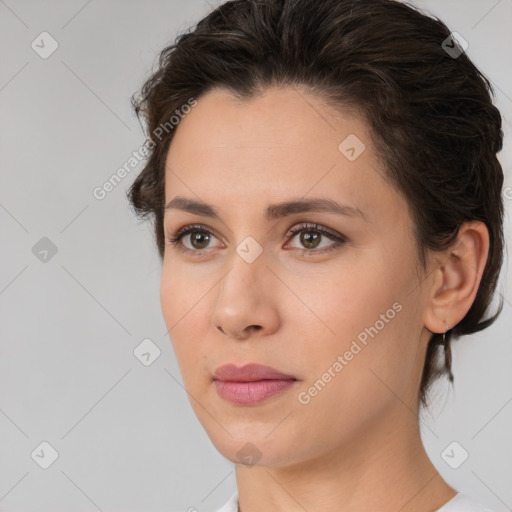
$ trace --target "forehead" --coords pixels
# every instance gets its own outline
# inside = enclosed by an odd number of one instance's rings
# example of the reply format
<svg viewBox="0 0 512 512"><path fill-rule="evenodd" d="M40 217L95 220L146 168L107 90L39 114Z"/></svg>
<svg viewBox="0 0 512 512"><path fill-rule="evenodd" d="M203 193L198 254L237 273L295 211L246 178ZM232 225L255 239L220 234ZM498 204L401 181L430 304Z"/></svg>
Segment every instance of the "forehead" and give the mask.
<svg viewBox="0 0 512 512"><path fill-rule="evenodd" d="M322 196L357 206L362 210L369 209L378 197L381 205L396 199L396 193L379 175L380 163L373 149L369 130L362 118L353 113L344 113L329 106L325 101L302 90L291 88L274 88L248 100L240 100L224 89L215 89L198 98L197 104L179 123L169 149L166 162L166 204L178 195L202 200L226 209L230 206L248 209L254 205L259 207L291 197ZM353 154L345 154L347 140L359 155L353 160Z"/></svg>
<svg viewBox="0 0 512 512"><path fill-rule="evenodd" d="M217 154L223 151L235 152L241 154L248 151L258 153L257 149L262 149L264 153L275 151L283 153L283 149L288 149L288 158L310 156L319 157L318 148L335 158L339 155L339 143L349 135L354 135L366 143L370 144L368 129L361 117L354 113L336 110L321 99L295 87L271 88L249 99L238 99L225 89L216 88L199 97L197 104L190 113L184 116L177 127L169 152L170 160L182 158L182 152L192 150L203 155L212 152Z"/></svg>

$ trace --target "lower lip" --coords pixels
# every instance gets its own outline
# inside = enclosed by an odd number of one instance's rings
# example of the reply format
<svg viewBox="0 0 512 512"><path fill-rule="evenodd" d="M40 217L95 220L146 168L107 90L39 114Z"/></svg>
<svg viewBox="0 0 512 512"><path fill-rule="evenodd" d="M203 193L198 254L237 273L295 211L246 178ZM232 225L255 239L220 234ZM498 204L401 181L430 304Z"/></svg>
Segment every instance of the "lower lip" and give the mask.
<svg viewBox="0 0 512 512"><path fill-rule="evenodd" d="M214 380L217 391L221 397L237 405L248 405L261 402L289 388L297 381L288 379L286 380L264 380L249 382L238 382Z"/></svg>

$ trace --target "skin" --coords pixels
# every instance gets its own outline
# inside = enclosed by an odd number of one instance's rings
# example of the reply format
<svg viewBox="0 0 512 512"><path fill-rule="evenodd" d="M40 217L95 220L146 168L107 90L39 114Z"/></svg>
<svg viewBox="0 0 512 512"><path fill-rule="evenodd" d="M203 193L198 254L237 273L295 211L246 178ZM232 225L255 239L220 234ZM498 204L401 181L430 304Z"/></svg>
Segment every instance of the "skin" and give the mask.
<svg viewBox="0 0 512 512"><path fill-rule="evenodd" d="M180 121L166 159L166 204L177 195L204 201L218 209L220 220L174 209L165 212L164 229L169 239L183 226L200 223L210 230L210 243L196 243L190 233L181 239L181 246L197 253L180 251L179 244L166 243L160 290L162 310L191 405L213 444L223 456L234 462L241 511L329 511L433 512L457 494L441 477L425 452L419 432L417 399L427 343L432 332L444 332L464 318L476 295L488 253L489 239L486 227L477 221L463 225L457 240L447 252L430 254L426 271L419 266L412 237L413 226L406 200L381 177L382 166L372 145L369 129L359 116L334 109L304 90L286 87L268 89L252 99L239 101L224 89L214 89L198 98L198 105ZM249 406L235 405L220 398L212 381L213 370L226 363L241 365L249 361L268 365L299 379L292 388L261 403ZM262 214L267 205L292 199L325 197L362 209L367 219L326 213L297 214L268 222ZM298 402L298 394L308 390L365 329L371 326L397 302L402 308L306 405ZM300 233L289 238L289 229L304 223L315 223L347 238L345 243L328 253L313 253L334 244L323 234L317 246L304 245ZM367 147L358 158L350 162L337 147L350 134L355 134ZM235 251L248 235L259 243L263 252L250 264ZM252 466L236 454L248 442L259 459ZM303 234L316 235L311 228Z"/></svg>

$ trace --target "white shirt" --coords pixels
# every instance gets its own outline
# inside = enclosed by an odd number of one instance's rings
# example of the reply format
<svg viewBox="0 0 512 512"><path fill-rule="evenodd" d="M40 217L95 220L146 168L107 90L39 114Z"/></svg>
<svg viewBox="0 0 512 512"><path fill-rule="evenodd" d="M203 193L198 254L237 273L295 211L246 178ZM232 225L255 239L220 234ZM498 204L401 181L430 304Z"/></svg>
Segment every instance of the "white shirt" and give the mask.
<svg viewBox="0 0 512 512"><path fill-rule="evenodd" d="M460 492L440 508L434 512L494 512L477 501L471 498L467 495ZM214 512L238 512L238 492L235 492L223 506Z"/></svg>

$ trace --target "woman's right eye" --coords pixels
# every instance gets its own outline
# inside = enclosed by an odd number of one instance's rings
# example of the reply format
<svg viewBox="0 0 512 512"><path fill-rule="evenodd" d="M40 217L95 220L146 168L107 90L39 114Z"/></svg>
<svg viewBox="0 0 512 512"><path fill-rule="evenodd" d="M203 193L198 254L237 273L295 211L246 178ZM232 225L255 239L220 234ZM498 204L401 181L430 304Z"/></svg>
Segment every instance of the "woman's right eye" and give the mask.
<svg viewBox="0 0 512 512"><path fill-rule="evenodd" d="M182 228L173 236L168 238L168 242L176 247L180 250L187 252L201 253L206 249L212 238L216 238L209 229L201 225L190 225ZM192 247L187 247L182 241L183 238L190 243Z"/></svg>

